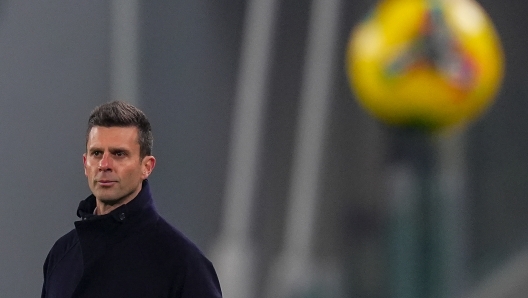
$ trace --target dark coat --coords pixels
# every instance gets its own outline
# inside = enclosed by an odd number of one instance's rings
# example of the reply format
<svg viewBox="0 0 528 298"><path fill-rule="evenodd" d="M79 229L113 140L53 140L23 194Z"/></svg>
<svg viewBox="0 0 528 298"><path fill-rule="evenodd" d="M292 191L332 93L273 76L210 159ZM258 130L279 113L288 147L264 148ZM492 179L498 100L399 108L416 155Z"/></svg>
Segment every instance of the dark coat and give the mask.
<svg viewBox="0 0 528 298"><path fill-rule="evenodd" d="M68 298L77 297L104 298L165 297L198 298L221 297L219 281L212 265L192 242L169 224L155 211L148 184L146 179L139 194L130 203L120 206L108 214L101 216L96 216L92 214L95 209L95 197L92 195L80 203L77 213L82 220L75 222L75 228L57 241L52 248L46 259L44 266L44 282L42 292L42 298Z"/></svg>

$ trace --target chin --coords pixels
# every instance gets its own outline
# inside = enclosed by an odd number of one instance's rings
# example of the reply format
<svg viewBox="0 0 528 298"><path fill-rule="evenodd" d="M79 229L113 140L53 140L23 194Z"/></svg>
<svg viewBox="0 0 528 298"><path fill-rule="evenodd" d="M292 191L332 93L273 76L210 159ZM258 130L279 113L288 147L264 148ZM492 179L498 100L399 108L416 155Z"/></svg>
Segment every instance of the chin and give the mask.
<svg viewBox="0 0 528 298"><path fill-rule="evenodd" d="M119 203L123 200L125 196L120 195L114 193L110 191L97 191L93 193L97 199L97 200L106 205L114 205Z"/></svg>
<svg viewBox="0 0 528 298"><path fill-rule="evenodd" d="M96 195L97 200L106 205L112 206L117 204L128 203L126 202L130 200L132 193L126 192L117 193L113 191L108 190L106 191L101 191L97 192L97 194L94 193L95 197Z"/></svg>
<svg viewBox="0 0 528 298"><path fill-rule="evenodd" d="M120 203L123 199L123 198L105 197L98 197L98 200L104 204L107 205L114 205Z"/></svg>

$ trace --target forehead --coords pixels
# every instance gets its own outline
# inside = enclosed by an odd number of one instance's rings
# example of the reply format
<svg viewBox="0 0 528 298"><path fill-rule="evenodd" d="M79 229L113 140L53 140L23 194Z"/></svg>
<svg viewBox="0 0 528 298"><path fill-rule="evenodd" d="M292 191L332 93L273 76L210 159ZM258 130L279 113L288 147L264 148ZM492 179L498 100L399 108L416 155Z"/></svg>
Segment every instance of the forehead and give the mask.
<svg viewBox="0 0 528 298"><path fill-rule="evenodd" d="M88 136L87 143L87 148L94 147L128 147L132 148L136 146L139 147L138 138L138 130L135 126L121 127L110 127L94 126L90 131Z"/></svg>

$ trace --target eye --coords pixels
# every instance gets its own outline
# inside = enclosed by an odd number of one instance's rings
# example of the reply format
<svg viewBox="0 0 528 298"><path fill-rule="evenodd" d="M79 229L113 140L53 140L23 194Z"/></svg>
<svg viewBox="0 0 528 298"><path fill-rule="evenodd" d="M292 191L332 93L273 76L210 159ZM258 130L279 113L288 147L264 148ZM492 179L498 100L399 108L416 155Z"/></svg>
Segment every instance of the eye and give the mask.
<svg viewBox="0 0 528 298"><path fill-rule="evenodd" d="M93 151L92 154L92 156L97 157L101 155L103 153L100 151Z"/></svg>
<svg viewBox="0 0 528 298"><path fill-rule="evenodd" d="M119 151L114 154L118 157L122 157L126 156L126 153L123 151Z"/></svg>

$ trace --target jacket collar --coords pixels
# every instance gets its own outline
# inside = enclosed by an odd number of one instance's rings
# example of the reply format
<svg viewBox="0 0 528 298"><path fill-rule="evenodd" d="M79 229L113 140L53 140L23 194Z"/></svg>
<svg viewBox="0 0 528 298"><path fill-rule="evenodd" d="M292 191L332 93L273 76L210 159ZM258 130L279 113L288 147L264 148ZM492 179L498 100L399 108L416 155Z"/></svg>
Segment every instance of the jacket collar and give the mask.
<svg viewBox="0 0 528 298"><path fill-rule="evenodd" d="M145 179L142 183L142 188L136 197L126 204L120 206L109 213L101 216L94 215L94 211L96 207L96 199L93 194L89 196L84 200L80 202L77 211L77 216L83 220L93 220L111 217L115 220L119 222L125 221L126 219L134 216L141 212L145 208L153 205L150 189L148 181Z"/></svg>

